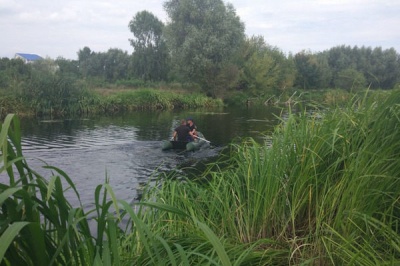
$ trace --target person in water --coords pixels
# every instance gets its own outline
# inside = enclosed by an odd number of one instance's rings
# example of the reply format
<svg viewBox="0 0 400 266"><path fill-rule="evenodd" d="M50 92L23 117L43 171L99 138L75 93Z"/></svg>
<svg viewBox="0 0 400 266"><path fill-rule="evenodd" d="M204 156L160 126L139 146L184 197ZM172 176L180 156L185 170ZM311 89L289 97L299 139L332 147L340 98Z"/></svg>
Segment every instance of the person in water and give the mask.
<svg viewBox="0 0 400 266"><path fill-rule="evenodd" d="M190 135L192 138L193 141L197 136L197 131L196 133L197 128L195 124L194 123L193 119L190 117L188 117L186 123L187 121L187 126L189 127L190 131Z"/></svg>
<svg viewBox="0 0 400 266"><path fill-rule="evenodd" d="M173 134L173 140L182 141L189 141L193 139L193 137L190 129L186 123L186 120L182 119L181 122L180 126L176 127Z"/></svg>

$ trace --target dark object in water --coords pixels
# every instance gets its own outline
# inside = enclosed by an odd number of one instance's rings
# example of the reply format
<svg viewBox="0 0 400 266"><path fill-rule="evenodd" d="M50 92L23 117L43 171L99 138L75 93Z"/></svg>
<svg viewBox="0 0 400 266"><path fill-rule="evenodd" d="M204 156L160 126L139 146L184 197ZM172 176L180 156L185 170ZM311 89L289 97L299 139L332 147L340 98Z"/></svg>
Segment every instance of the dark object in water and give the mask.
<svg viewBox="0 0 400 266"><path fill-rule="evenodd" d="M206 143L208 143L204 138L203 134L201 132L197 132L198 136L202 139L196 139L193 141L188 142L184 141L171 141L173 140L163 142L162 150L176 149L180 149L182 150L186 149L188 151L192 151L197 150Z"/></svg>

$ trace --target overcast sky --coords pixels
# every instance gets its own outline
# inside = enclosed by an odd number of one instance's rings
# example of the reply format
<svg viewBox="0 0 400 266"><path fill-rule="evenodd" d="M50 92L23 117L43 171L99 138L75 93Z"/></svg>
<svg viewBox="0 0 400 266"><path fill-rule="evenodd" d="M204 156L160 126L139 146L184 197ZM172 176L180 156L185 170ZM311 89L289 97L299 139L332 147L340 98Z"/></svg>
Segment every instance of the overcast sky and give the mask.
<svg viewBox="0 0 400 266"><path fill-rule="evenodd" d="M110 48L118 48L131 53L133 50L128 41L133 36L128 27L129 22L137 12L145 10L151 12L166 24L168 19L163 9L164 0L37 0L0 0L0 57L12 57L17 53L33 53L54 59L60 56L69 59L77 59L77 52L85 46L96 52L105 52ZM326 50L339 45L378 47L385 49L394 48L400 54L400 0L231 0L226 2L233 4L241 20L245 24L247 36L262 35L267 43L278 48L285 53L296 53L302 50L317 52Z"/></svg>

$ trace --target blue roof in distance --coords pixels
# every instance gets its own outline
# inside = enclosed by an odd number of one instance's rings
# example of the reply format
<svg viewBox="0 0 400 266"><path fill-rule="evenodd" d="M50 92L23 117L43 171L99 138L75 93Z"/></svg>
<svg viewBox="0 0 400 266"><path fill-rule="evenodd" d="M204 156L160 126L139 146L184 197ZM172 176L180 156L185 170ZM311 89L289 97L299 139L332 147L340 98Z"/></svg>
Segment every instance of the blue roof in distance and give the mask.
<svg viewBox="0 0 400 266"><path fill-rule="evenodd" d="M33 61L43 59L43 58L38 55L34 54L21 53L17 53L17 55L18 55L29 61Z"/></svg>

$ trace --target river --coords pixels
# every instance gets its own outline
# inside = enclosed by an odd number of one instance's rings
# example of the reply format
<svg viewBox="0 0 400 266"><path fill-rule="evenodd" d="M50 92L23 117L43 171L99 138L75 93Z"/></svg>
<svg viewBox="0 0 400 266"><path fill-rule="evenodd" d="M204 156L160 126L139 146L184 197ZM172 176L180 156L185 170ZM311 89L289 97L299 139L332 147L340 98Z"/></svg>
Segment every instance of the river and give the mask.
<svg viewBox="0 0 400 266"><path fill-rule="evenodd" d="M79 193L84 206L89 207L93 205L95 189L97 185L102 184L108 179L118 198L130 202L139 197L143 185L156 178L155 171L168 171L182 165L191 166L202 160L212 160L217 157L221 148L244 137L252 137L262 142L265 135L269 134L273 128L279 121L276 116L280 116L281 112L280 108L266 106L247 108L223 108L212 110L144 111L108 116L100 116L57 120L35 119L21 119L21 124L23 151L29 165L35 170L46 178L50 178L53 173L42 167L46 164L57 167L66 172L75 184ZM162 142L170 138L175 127L179 125L179 119L192 117L198 128L211 143L210 147L195 152L161 151ZM78 203L71 189L65 194L72 204ZM0 179L1 183L7 183L7 176L2 172Z"/></svg>

